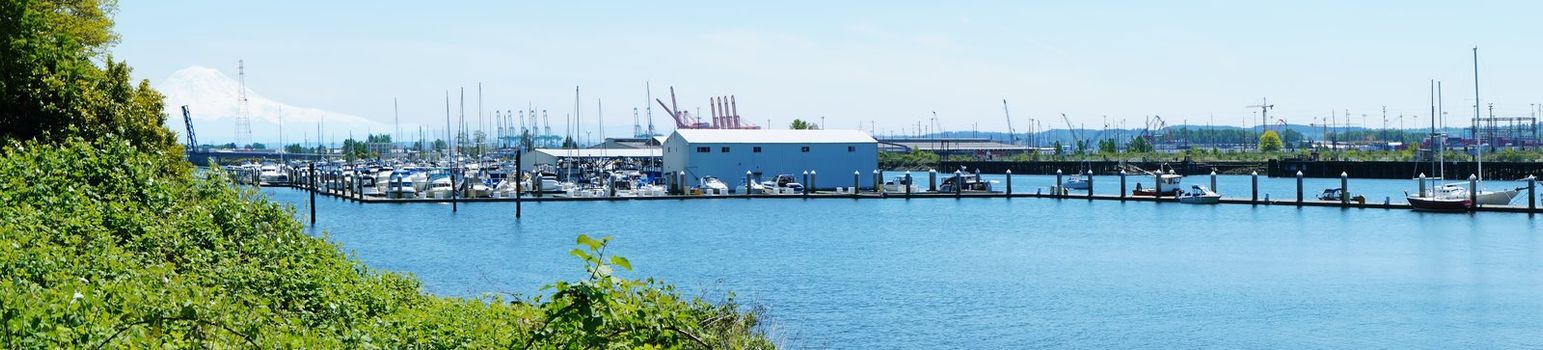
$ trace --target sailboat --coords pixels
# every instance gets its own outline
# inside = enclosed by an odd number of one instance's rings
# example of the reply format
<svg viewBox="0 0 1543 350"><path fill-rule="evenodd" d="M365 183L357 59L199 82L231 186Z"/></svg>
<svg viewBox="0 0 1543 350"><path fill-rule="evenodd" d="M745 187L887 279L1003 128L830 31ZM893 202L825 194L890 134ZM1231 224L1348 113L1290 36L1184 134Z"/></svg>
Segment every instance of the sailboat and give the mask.
<svg viewBox="0 0 1543 350"><path fill-rule="evenodd" d="M1481 187L1483 183L1483 154L1485 146L1484 138L1478 127L1480 115L1477 55L1477 46L1473 50L1475 81L1475 102L1474 129L1477 151L1476 149L1477 177L1473 191L1476 205L1508 205L1520 194L1521 188L1498 191L1484 191Z"/></svg>
<svg viewBox="0 0 1543 350"><path fill-rule="evenodd" d="M1432 179L1429 186L1422 184L1422 190L1414 195L1407 195L1406 199L1413 209L1427 211L1466 211L1472 209L1473 203L1466 189L1459 186L1449 184L1440 186L1435 185L1444 177L1444 147L1445 141L1444 134L1437 129L1437 95L1440 89L1438 83L1433 81L1431 100L1431 115L1432 119L1430 141L1433 151L1437 154L1436 161L1439 166L1436 170L1437 176Z"/></svg>

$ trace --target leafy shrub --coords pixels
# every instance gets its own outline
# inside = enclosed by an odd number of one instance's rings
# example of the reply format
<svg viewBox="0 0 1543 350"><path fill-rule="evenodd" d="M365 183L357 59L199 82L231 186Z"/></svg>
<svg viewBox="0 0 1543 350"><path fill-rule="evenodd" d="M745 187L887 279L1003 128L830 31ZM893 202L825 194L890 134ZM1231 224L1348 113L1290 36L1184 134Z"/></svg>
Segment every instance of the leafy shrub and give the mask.
<svg viewBox="0 0 1543 350"><path fill-rule="evenodd" d="M663 347L676 348L732 347L757 348L772 346L756 328L758 310L741 308L731 299L717 304L681 296L671 287L651 280L635 281L618 277L612 267L631 268L625 259L605 256L606 239L596 241L582 235L579 240L588 250L579 250L591 275L584 281L555 283L551 297L462 299L426 295L413 277L370 269L344 255L335 245L305 233L290 209L268 201L251 189L235 188L218 169L191 176L186 162L173 162L124 142L68 140L55 144L11 143L0 156L0 341L12 348L162 347L355 348Z"/></svg>

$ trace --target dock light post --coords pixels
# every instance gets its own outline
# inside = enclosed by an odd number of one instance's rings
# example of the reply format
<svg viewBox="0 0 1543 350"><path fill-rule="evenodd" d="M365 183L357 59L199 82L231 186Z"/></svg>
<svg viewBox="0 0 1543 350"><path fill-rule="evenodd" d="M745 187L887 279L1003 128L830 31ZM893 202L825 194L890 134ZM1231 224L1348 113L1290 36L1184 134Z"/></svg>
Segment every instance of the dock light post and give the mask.
<svg viewBox="0 0 1543 350"><path fill-rule="evenodd" d="M956 199L960 198L962 194L962 188L964 183L963 181L962 174L963 174L961 170L956 170L955 174L956 176L954 179L955 183L954 190L955 188Z"/></svg>
<svg viewBox="0 0 1543 350"><path fill-rule="evenodd" d="M1088 199L1091 200L1094 194L1094 187L1093 172L1091 169L1086 172L1088 185L1087 194Z"/></svg>
<svg viewBox="0 0 1543 350"><path fill-rule="evenodd" d="M937 192L937 173L935 169L929 169L929 192Z"/></svg>
<svg viewBox="0 0 1543 350"><path fill-rule="evenodd" d="M1124 169L1120 169L1118 175L1119 175L1120 183L1119 197L1122 201L1126 196L1127 184L1126 177L1127 173Z"/></svg>
<svg viewBox="0 0 1543 350"><path fill-rule="evenodd" d="M1056 185L1053 190L1055 197L1059 198L1063 193L1063 171L1060 169L1056 169Z"/></svg>
<svg viewBox="0 0 1543 350"><path fill-rule="evenodd" d="M813 184L809 180L810 178L808 170L802 172L802 179L805 186L801 189L801 195L806 198L808 194L810 186Z"/></svg>
<svg viewBox="0 0 1543 350"><path fill-rule="evenodd" d="M883 191L882 184L883 186L883 171L877 169L873 170L874 175L873 192L878 193L882 193Z"/></svg>
<svg viewBox="0 0 1543 350"><path fill-rule="evenodd" d="M523 181L525 176L523 171L519 170L519 165L522 164L522 150L517 149L515 159L515 190L516 220L520 219L522 216L522 195L524 190Z"/></svg>
<svg viewBox="0 0 1543 350"><path fill-rule="evenodd" d="M745 190L744 195L748 196L751 195L752 181L753 172L747 169L745 177Z"/></svg>
<svg viewBox="0 0 1543 350"><path fill-rule="evenodd" d="M315 200L318 181L316 177L316 170L314 162L310 162L308 166L309 167L308 172L309 173L308 180L310 184L309 202L310 216L310 222L313 227L316 221L316 208Z"/></svg>
<svg viewBox="0 0 1543 350"><path fill-rule="evenodd" d="M1296 190L1296 198L1297 206L1301 207L1303 203L1303 174L1300 170L1295 173L1297 183Z"/></svg>
<svg viewBox="0 0 1543 350"><path fill-rule="evenodd" d="M810 176L810 185L805 187L807 192L815 192L815 187L817 183L817 175L816 170L810 170L809 174Z"/></svg>
<svg viewBox="0 0 1543 350"><path fill-rule="evenodd" d="M1251 204L1257 205L1259 199L1258 196L1258 172L1254 170L1251 174Z"/></svg>
<svg viewBox="0 0 1543 350"><path fill-rule="evenodd" d="M1219 192L1217 185L1217 172L1213 169L1209 175L1211 190L1214 192Z"/></svg>
<svg viewBox="0 0 1543 350"><path fill-rule="evenodd" d="M858 196L860 181L860 171L854 169L853 176L853 186L851 189L851 193L854 198Z"/></svg>
<svg viewBox="0 0 1543 350"><path fill-rule="evenodd" d="M1349 203L1350 193L1348 190L1348 172L1342 171L1341 178L1341 200L1342 206L1348 206Z"/></svg>
<svg viewBox="0 0 1543 350"><path fill-rule="evenodd" d="M1529 175L1528 180L1528 205L1529 213L1536 211L1537 198L1536 193L1536 187L1537 179L1535 175Z"/></svg>
<svg viewBox="0 0 1543 350"><path fill-rule="evenodd" d="M1470 188L1469 193L1470 197L1470 201L1475 209L1479 207L1479 204L1477 200L1477 194L1478 190L1477 185L1477 179L1476 175L1471 174L1468 179L1470 183Z"/></svg>
<svg viewBox="0 0 1543 350"><path fill-rule="evenodd" d="M1427 176L1423 172L1418 175L1418 191L1417 196L1425 196L1426 190L1426 182Z"/></svg>
<svg viewBox="0 0 1543 350"><path fill-rule="evenodd" d="M1006 169L1006 197L1011 198L1012 194L1012 173L1011 169Z"/></svg>

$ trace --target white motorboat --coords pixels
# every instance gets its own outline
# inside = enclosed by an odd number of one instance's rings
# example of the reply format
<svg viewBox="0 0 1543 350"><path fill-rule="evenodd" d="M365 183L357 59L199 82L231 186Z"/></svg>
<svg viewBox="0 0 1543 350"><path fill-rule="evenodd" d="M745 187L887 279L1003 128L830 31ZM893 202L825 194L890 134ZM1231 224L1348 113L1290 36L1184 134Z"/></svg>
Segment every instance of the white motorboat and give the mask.
<svg viewBox="0 0 1543 350"><path fill-rule="evenodd" d="M893 179L884 183L882 188L884 193L919 193L924 191L914 184L914 178L907 176L898 176Z"/></svg>
<svg viewBox="0 0 1543 350"><path fill-rule="evenodd" d="M724 195L729 193L729 187L719 179L713 176L708 176L700 179L699 189L701 190L701 194L708 195Z"/></svg>
<svg viewBox="0 0 1543 350"><path fill-rule="evenodd" d="M491 197L493 192L492 187L477 179L471 178L464 187L463 194L463 198L484 198Z"/></svg>
<svg viewBox="0 0 1543 350"><path fill-rule="evenodd" d="M383 196L382 186L377 181L376 174L370 173L372 174L365 174L357 176L359 184L359 190L362 195L367 196Z"/></svg>
<svg viewBox="0 0 1543 350"><path fill-rule="evenodd" d="M1170 173L1162 173L1155 175L1157 179L1157 185L1155 189L1151 187L1143 188L1141 183L1138 182L1136 188L1133 192L1133 196L1154 196L1158 195L1167 196L1177 196L1183 192L1181 184L1183 176L1169 172Z"/></svg>
<svg viewBox="0 0 1543 350"><path fill-rule="evenodd" d="M280 166L272 164L265 164L260 166L258 172L259 184L264 186L279 185L286 185L290 182L288 174L281 169Z"/></svg>
<svg viewBox="0 0 1543 350"><path fill-rule="evenodd" d="M782 174L776 176L773 180L761 182L761 189L763 194L798 194L803 192L804 186L796 181L792 174Z"/></svg>
<svg viewBox="0 0 1543 350"><path fill-rule="evenodd" d="M1193 185L1190 191L1183 192L1178 198L1179 202L1190 204L1215 204L1219 203L1220 195L1206 187L1197 185Z"/></svg>
<svg viewBox="0 0 1543 350"><path fill-rule="evenodd" d="M429 181L429 187L425 194L425 198L440 199L451 199L454 192L453 184L448 174L441 174L432 177Z"/></svg>
<svg viewBox="0 0 1543 350"><path fill-rule="evenodd" d="M1092 184L1087 175L1078 173L1070 175L1063 184L1063 187L1068 190L1086 190L1090 188Z"/></svg>
<svg viewBox="0 0 1543 350"><path fill-rule="evenodd" d="M978 174L970 173L961 173L944 179L938 190L943 193L964 192L993 192L993 182L982 180Z"/></svg>
<svg viewBox="0 0 1543 350"><path fill-rule="evenodd" d="M390 178L385 192L387 198L398 199L411 199L417 197L417 190L409 180L410 174L395 173Z"/></svg>

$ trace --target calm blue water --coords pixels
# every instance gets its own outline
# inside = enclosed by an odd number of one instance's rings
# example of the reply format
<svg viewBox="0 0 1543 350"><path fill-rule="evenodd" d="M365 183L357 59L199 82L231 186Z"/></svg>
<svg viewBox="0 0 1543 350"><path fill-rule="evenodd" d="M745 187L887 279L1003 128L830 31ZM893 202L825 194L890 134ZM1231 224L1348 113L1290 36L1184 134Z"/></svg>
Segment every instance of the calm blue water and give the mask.
<svg viewBox="0 0 1543 350"><path fill-rule="evenodd" d="M786 345L819 348L1327 348L1543 348L1543 245L1538 220L1521 213L1435 214L1398 210L1319 208L1035 199L801 200L797 199L526 203L524 219L515 222L512 203L462 203L459 214L440 204L361 205L320 196L318 228L373 268L413 273L432 293L471 297L491 292L534 293L547 282L581 277L580 263L566 253L578 233L617 236L612 252L629 257L640 275L662 278L689 293L717 298L727 291L770 309L769 330ZM1413 181L1355 181L1394 197ZM304 211L305 192L271 188L265 192ZM1263 179L1281 198L1294 191L1295 181ZM1221 187L1225 195L1231 186L1246 196L1247 177L1230 177ZM1053 183L1053 177L1015 177L1015 187Z"/></svg>

